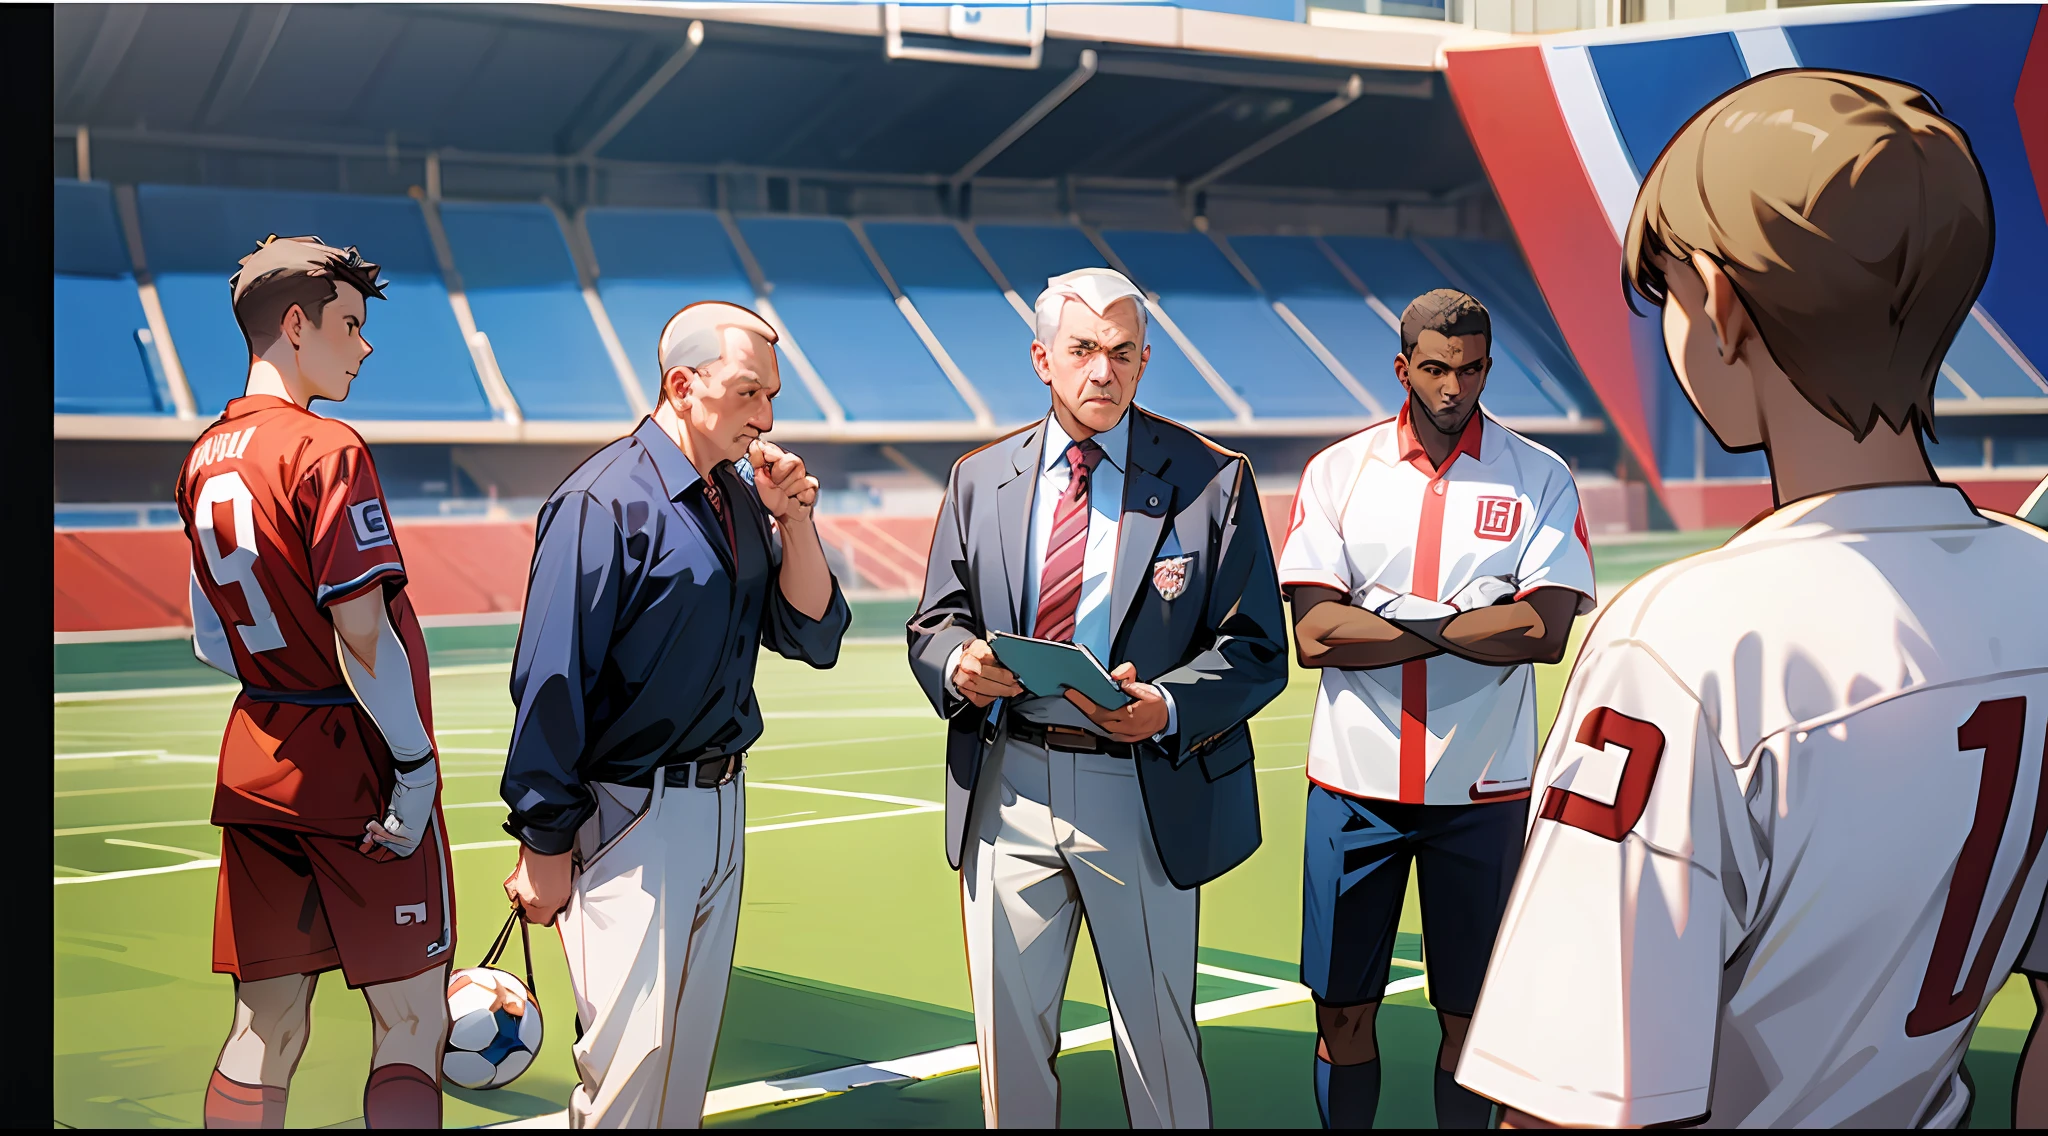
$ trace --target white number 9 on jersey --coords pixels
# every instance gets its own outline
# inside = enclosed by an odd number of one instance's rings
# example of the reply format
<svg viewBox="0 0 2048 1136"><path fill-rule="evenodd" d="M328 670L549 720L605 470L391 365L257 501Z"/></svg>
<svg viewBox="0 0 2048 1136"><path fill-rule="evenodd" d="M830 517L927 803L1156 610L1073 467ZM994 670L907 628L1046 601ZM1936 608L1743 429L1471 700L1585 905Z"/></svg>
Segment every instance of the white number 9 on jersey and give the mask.
<svg viewBox="0 0 2048 1136"><path fill-rule="evenodd" d="M233 585L241 589L252 623L234 625L246 649L253 654L281 648L287 644L256 574L257 549L253 513L253 495L237 471L224 471L205 480L193 508L193 521L203 555L214 583L223 588ZM215 505L230 503L233 522L233 551L222 553L214 522Z"/></svg>

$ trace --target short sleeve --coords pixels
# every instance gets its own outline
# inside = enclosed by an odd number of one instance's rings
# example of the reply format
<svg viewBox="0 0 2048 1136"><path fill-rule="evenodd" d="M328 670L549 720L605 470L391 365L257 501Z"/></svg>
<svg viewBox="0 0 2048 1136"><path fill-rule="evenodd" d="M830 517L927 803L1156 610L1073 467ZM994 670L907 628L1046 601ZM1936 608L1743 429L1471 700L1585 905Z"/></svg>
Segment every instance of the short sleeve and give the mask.
<svg viewBox="0 0 2048 1136"><path fill-rule="evenodd" d="M374 586L404 582L404 568L390 523L387 507L367 448L358 440L321 457L302 478L297 501L308 536L307 560L317 603L326 607L354 598Z"/></svg>
<svg viewBox="0 0 2048 1136"><path fill-rule="evenodd" d="M1330 485L1333 471L1329 458L1313 459L1305 469L1294 501L1289 526L1276 568L1281 587L1306 586L1328 587L1349 594L1356 586L1356 575L1350 564L1340 526L1340 512L1343 503L1341 487Z"/></svg>
<svg viewBox="0 0 2048 1136"><path fill-rule="evenodd" d="M1569 473L1561 470L1547 482L1536 505L1537 518L1517 565L1517 598L1523 598L1541 587L1562 587L1581 593L1577 614L1583 614L1595 607L1595 583L1589 537L1576 486Z"/></svg>
<svg viewBox="0 0 2048 1136"><path fill-rule="evenodd" d="M1619 646L1590 654L1574 675L1535 776L1528 842L1457 1075L1462 1084L1515 1110L1564 1126L1631 1127L1694 1119L1708 1114L1725 966L1753 915L1732 905L1761 892L1761 863L1736 778L1696 700L1647 649Z"/></svg>

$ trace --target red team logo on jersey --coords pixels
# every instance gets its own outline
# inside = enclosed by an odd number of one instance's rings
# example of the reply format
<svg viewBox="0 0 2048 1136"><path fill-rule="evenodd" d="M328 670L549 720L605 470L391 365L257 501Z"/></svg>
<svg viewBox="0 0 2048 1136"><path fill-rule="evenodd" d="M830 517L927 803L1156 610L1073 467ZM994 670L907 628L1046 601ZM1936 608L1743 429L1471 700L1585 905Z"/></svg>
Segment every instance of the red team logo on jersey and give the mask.
<svg viewBox="0 0 2048 1136"><path fill-rule="evenodd" d="M1479 497L1477 501L1477 521L1475 527L1475 535L1482 538L1504 541L1512 539L1518 529L1522 502L1518 498L1502 497Z"/></svg>

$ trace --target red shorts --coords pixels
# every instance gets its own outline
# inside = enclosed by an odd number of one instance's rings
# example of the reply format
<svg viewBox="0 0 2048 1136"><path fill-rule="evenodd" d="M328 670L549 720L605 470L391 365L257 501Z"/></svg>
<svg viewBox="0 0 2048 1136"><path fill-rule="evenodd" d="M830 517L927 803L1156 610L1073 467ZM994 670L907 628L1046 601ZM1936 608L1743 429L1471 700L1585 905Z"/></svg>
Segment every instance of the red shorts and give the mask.
<svg viewBox="0 0 2048 1136"><path fill-rule="evenodd" d="M409 857L377 862L358 851L358 841L259 826L223 825L214 943L214 970L247 982L340 968L351 989L409 978L449 963L454 954L454 914L447 844L438 818L429 839Z"/></svg>

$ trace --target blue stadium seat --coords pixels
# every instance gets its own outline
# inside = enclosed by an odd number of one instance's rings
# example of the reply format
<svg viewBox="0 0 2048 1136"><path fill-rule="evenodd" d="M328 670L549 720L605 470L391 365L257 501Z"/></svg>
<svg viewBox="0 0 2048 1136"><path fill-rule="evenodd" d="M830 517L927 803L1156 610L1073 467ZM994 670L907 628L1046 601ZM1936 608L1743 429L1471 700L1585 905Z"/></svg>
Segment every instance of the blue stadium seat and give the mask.
<svg viewBox="0 0 2048 1136"><path fill-rule="evenodd" d="M985 224L975 226L976 235L1009 282L1026 304L1033 304L1049 278L1081 268L1108 266L1084 233L1073 227ZM1170 336L1153 327L1147 332L1151 356L1136 400L1149 410L1182 421L1222 420L1232 418L1231 412Z"/></svg>
<svg viewBox="0 0 2048 1136"><path fill-rule="evenodd" d="M1413 242L1391 238L1337 236L1326 239L1342 260L1398 318L1416 297L1433 289L1454 286ZM1522 354L1522 345L1511 323L1504 328L1502 314L1490 304L1495 330L1492 352L1494 362L1481 403L1492 414L1514 417L1556 417L1568 410L1544 394Z"/></svg>
<svg viewBox="0 0 2048 1136"><path fill-rule="evenodd" d="M582 293L566 241L551 209L540 203L443 202L439 211L477 327L489 338L497 364L525 416L532 419L611 420L631 418L632 412Z"/></svg>
<svg viewBox="0 0 2048 1136"><path fill-rule="evenodd" d="M338 416L368 419L487 419L493 416L456 323L418 204L407 198L144 184L136 192L147 259L179 358L201 415L214 415L244 388L248 364L247 345L232 315L227 283L240 261L267 234L316 236L331 244L357 246L365 258L381 265L386 299L369 304L364 333L375 348Z"/></svg>
<svg viewBox="0 0 2048 1136"><path fill-rule="evenodd" d="M1201 232L1105 231L1103 238L1147 290L1159 296L1163 308L1223 378L1250 405L1255 416L1275 418L1359 417L1370 413L1339 382L1212 243Z"/></svg>
<svg viewBox="0 0 2048 1136"><path fill-rule="evenodd" d="M658 345L661 330L680 308L699 301L724 301L753 309L757 302L744 268L716 214L708 211L605 207L592 207L583 216L598 266L599 295L651 404L658 401L659 372ZM777 419L821 421L822 413L786 355L777 349L782 388L774 400Z"/></svg>
<svg viewBox="0 0 2048 1136"><path fill-rule="evenodd" d="M869 222L864 228L887 268L954 360L973 383L999 423L1032 421L1047 413L1048 397L1030 362L1031 327L1009 303L952 224L924 222Z"/></svg>
<svg viewBox="0 0 2048 1136"><path fill-rule="evenodd" d="M54 412L72 414L166 414L176 410L167 389L144 348L147 325L109 185L62 179L55 181L53 229L54 274Z"/></svg>
<svg viewBox="0 0 2048 1136"><path fill-rule="evenodd" d="M1399 336L1367 303L1315 245L1313 238L1298 236L1247 236L1231 238L1230 244L1272 298L1285 304L1326 346L1380 404L1383 413L1393 414L1407 396L1392 371L1394 357L1400 352Z"/></svg>
<svg viewBox="0 0 2048 1136"><path fill-rule="evenodd" d="M740 230L772 288L772 303L850 421L971 421L973 413L894 303L894 299L844 221L835 218L755 217L738 220Z"/></svg>

